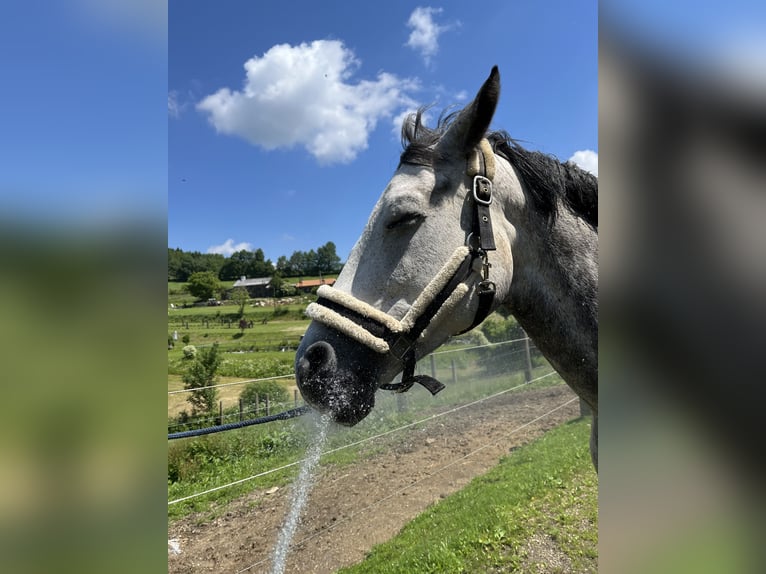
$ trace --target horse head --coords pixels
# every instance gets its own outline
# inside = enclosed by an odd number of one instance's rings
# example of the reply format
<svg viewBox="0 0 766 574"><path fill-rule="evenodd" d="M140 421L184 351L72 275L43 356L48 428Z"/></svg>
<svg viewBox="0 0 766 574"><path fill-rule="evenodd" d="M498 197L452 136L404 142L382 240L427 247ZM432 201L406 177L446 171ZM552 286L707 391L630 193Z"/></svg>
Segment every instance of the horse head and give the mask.
<svg viewBox="0 0 766 574"><path fill-rule="evenodd" d="M456 334L474 327L509 294L513 269L511 249L515 229L508 223L508 213L523 201L523 193L509 163L495 156L485 137L499 99L500 79L496 66L473 100L437 132L420 125L420 113L407 119L402 131L409 143L391 180L385 188L334 286L319 288L319 299L306 310L313 319L296 354L296 381L305 400L319 410L331 413L337 422L353 426L372 410L377 388L405 390L418 381L435 393L441 384L413 374L415 360L426 355ZM403 373L400 384L390 384L399 373Z"/></svg>

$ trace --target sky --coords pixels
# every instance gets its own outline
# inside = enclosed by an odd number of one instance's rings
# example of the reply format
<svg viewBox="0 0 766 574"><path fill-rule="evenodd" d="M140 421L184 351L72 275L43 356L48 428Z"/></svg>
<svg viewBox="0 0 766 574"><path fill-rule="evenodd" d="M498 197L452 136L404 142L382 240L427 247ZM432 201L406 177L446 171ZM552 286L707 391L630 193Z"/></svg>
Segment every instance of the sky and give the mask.
<svg viewBox="0 0 766 574"><path fill-rule="evenodd" d="M2 93L0 119L0 218L14 219L13 223L35 222L27 230L32 233L55 226L109 228L112 224L130 219L160 221L163 227L167 204L167 107L167 17L166 4L152 0L74 0L51 2L43 0L4 2L0 11L0 61Z"/></svg>
<svg viewBox="0 0 766 574"><path fill-rule="evenodd" d="M571 159L597 174L598 133L597 116L597 3L490 0L480 6L454 0L430 3L397 1L360 4L347 2L258 2L235 0L224 3L170 1L168 12L168 247L228 255L239 249L261 249L273 262L296 251L310 251L332 240L341 259L346 260L374 205L395 170L401 150L400 128L403 115L426 104L432 106L428 117L431 126L444 108L464 105L471 100L494 64L500 67L502 91L492 127L506 130L529 149L544 151L564 161Z"/></svg>

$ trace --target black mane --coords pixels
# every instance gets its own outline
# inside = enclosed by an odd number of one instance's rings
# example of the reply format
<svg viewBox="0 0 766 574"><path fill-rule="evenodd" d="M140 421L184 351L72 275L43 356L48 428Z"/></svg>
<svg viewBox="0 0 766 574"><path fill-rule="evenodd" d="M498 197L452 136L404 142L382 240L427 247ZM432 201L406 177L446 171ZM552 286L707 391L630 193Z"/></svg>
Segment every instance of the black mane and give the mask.
<svg viewBox="0 0 766 574"><path fill-rule="evenodd" d="M496 153L509 161L518 172L536 209L552 222L557 217L559 200L573 212L594 228L598 229L598 179L571 162L561 163L555 157L539 152L527 150L503 131L493 131L486 135ZM404 148L399 162L433 167L439 160L434 147L459 112L440 117L434 130L421 123L425 109L421 108L414 114L410 114L404 121L402 127L402 143Z"/></svg>

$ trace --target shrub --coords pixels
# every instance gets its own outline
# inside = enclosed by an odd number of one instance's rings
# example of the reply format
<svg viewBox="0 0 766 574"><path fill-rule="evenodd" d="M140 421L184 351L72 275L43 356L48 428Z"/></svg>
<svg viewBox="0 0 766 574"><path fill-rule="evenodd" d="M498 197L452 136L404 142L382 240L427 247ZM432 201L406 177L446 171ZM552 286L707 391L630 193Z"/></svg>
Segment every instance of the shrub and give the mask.
<svg viewBox="0 0 766 574"><path fill-rule="evenodd" d="M247 384L245 388L240 395L243 405L243 409L248 410L254 410L257 408L265 408L267 395L271 404L288 402L290 398L288 391L276 381L262 381Z"/></svg>
<svg viewBox="0 0 766 574"><path fill-rule="evenodd" d="M191 345L186 345L182 350L184 358L190 360L195 358L197 354L197 350L195 346Z"/></svg>
<svg viewBox="0 0 766 574"><path fill-rule="evenodd" d="M264 378L291 374L294 369L294 357L285 353L285 358L265 357L260 357L256 359L250 358L225 358L218 373L223 376L253 378Z"/></svg>
<svg viewBox="0 0 766 574"><path fill-rule="evenodd" d="M217 342L209 348L205 349L193 359L182 376L182 380L185 384L184 388L192 391L187 399L193 406L192 414L212 412L217 396L217 389L213 386L216 381L216 373L221 363Z"/></svg>

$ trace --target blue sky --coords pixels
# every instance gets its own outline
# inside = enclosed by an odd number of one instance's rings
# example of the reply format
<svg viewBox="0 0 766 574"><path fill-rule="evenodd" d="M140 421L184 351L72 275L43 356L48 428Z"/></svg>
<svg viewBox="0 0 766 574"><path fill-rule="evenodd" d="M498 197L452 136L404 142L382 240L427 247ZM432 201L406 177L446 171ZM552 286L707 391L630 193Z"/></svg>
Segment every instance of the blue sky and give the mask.
<svg viewBox="0 0 766 574"><path fill-rule="evenodd" d="M64 2L30 0L4 3L0 11L0 65L3 89L0 115L0 217L12 218L15 223L38 222L29 226L32 233L52 225L77 227L108 227L117 220L163 220L166 208L167 142L166 80L167 76L167 13L163 4L154 0L72 0Z"/></svg>
<svg viewBox="0 0 766 574"><path fill-rule="evenodd" d="M399 134L402 114L423 104L433 104L432 122L444 107L463 104L474 95L494 64L501 68L502 94L492 127L504 129L529 148L549 152L564 161L576 154L592 165L597 153L597 6L595 2L490 1L479 5L455 1L427 3L398 1L360 4L347 2L259 2L236 0L224 3L170 1L168 17L168 246L204 252L262 248L271 261L299 250L308 252L332 240L344 261L362 230L373 206L396 167L401 149Z"/></svg>

